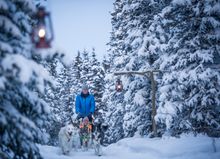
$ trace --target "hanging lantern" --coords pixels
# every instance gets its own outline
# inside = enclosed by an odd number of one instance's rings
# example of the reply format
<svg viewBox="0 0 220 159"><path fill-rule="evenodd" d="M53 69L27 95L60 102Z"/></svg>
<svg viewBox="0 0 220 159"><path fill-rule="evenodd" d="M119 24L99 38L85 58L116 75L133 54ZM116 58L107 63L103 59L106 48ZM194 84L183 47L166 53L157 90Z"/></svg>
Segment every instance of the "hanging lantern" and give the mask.
<svg viewBox="0 0 220 159"><path fill-rule="evenodd" d="M35 18L36 18L37 21L35 27L33 28L32 35L32 42L34 43L35 47L39 49L42 48L49 48L51 47L51 43L53 39L54 35L52 25L51 16L50 18L50 13L46 11L44 7L39 7Z"/></svg>
<svg viewBox="0 0 220 159"><path fill-rule="evenodd" d="M116 83L115 88L117 92L121 92L123 89L122 81L119 79L117 79Z"/></svg>

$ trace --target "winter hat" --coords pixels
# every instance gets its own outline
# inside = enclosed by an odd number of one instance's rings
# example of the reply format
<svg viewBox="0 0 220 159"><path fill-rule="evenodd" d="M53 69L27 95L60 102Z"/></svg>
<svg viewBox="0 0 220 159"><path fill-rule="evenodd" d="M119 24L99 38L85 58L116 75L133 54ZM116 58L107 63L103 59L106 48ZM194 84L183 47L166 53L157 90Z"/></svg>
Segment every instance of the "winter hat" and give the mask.
<svg viewBox="0 0 220 159"><path fill-rule="evenodd" d="M89 88L87 84L83 84L82 89L83 90L88 90Z"/></svg>

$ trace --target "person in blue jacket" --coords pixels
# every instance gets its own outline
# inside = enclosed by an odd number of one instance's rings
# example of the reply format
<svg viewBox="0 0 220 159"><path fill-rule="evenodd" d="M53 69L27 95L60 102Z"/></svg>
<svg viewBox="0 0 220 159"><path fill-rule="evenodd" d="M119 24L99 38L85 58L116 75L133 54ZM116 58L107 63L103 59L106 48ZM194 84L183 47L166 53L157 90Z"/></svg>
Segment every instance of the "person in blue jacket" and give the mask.
<svg viewBox="0 0 220 159"><path fill-rule="evenodd" d="M92 114L94 113L95 109L95 100L93 95L89 93L89 90L88 85L84 84L82 87L82 91L80 95L77 95L75 105L75 110L77 115L77 119L84 118L84 117L88 117L90 122L91 120L92 122Z"/></svg>

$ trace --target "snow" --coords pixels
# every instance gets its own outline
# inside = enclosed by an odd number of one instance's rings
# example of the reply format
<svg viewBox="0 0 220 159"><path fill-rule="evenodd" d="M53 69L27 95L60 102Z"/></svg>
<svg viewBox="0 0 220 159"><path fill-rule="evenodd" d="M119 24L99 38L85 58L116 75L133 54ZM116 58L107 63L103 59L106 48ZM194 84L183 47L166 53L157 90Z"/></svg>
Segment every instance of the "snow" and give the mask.
<svg viewBox="0 0 220 159"><path fill-rule="evenodd" d="M205 6L204 12L209 15L213 13L220 13L220 2L217 2L214 6L210 6L212 5L206 3L206 8Z"/></svg>
<svg viewBox="0 0 220 159"><path fill-rule="evenodd" d="M3 10L8 10L8 6L5 0L1 0L0 3L0 8Z"/></svg>
<svg viewBox="0 0 220 159"><path fill-rule="evenodd" d="M25 0L25 3L24 0L18 0L16 1L24 2L27 9L29 9L35 12L36 12L36 7L34 2L32 1L34 0ZM42 7L43 2L44 1L40 2L41 4Z"/></svg>
<svg viewBox="0 0 220 159"><path fill-rule="evenodd" d="M118 57L114 59L116 60L113 62L117 65L123 64L124 62L124 58L122 57Z"/></svg>
<svg viewBox="0 0 220 159"><path fill-rule="evenodd" d="M144 100L143 96L146 92L146 90L139 90L138 92L137 90L137 94L136 92L134 98L134 103L138 104L139 105L145 105L146 103L145 98Z"/></svg>
<svg viewBox="0 0 220 159"><path fill-rule="evenodd" d="M89 158L94 159L98 158L107 159L113 159L117 158L124 159L171 159L169 158L176 159L219 159L220 155L220 139L215 139L216 151L218 152L214 152L215 150L213 143L213 139L206 136L200 135L196 137L192 135L183 135L179 138L170 137L156 138L142 138L138 137L134 138L127 138L120 141L107 147L103 148L103 156L99 157L95 156L93 150L90 150L86 152L82 152L81 150L77 151L72 150L69 156L65 156L61 154L60 148L56 147L39 145L40 151L45 159L73 159L71 158L84 159Z"/></svg>
<svg viewBox="0 0 220 159"><path fill-rule="evenodd" d="M129 101L131 100L131 93L133 93L129 90L125 92L127 93L124 94L124 101L128 102Z"/></svg>
<svg viewBox="0 0 220 159"><path fill-rule="evenodd" d="M3 53L4 51L7 52L13 52L13 49L9 44L2 41L0 43L0 47Z"/></svg>
<svg viewBox="0 0 220 159"><path fill-rule="evenodd" d="M11 116L9 117L13 116L14 118L14 120L19 120L20 122L25 123L25 124L33 129L36 129L36 126L33 121L29 120L27 117L23 116L22 115L17 109L15 109L11 103L7 102L8 103L4 104L8 106L3 107L3 111L6 112L7 112L8 116ZM20 128L20 130L21 130L24 128L19 125L16 126ZM29 135L31 135L30 133Z"/></svg>
<svg viewBox="0 0 220 159"><path fill-rule="evenodd" d="M6 80L5 77L0 77L0 89L4 90L5 88L5 84Z"/></svg>
<svg viewBox="0 0 220 159"><path fill-rule="evenodd" d="M5 32L9 32L13 34L14 36L18 38L22 37L22 35L18 27L12 23L10 19L4 16L0 15L0 26L3 27L4 27L5 31Z"/></svg>
<svg viewBox="0 0 220 159"><path fill-rule="evenodd" d="M44 81L45 79L49 81L53 84L54 84L54 81L44 67L34 62L27 59L23 56L18 54L13 54L15 55L7 55L2 62L2 63L4 70L13 70L13 68L15 72L13 73L15 74L17 73L15 68L16 66L21 69L19 71L19 76L20 80L24 83L28 83L31 79L33 75L33 71L39 78L38 79L39 84L38 85L41 92L43 92L44 88Z"/></svg>
<svg viewBox="0 0 220 159"><path fill-rule="evenodd" d="M171 2L175 5L186 5L186 4L190 5L191 3L191 1L189 0L174 0Z"/></svg>

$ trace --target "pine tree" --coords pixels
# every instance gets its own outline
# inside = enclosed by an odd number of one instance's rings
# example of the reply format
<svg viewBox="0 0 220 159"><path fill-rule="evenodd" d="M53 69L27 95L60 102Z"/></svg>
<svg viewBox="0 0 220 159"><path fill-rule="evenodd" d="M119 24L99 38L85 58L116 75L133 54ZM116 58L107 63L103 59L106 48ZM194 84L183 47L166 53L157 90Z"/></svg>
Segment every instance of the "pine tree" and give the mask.
<svg viewBox="0 0 220 159"><path fill-rule="evenodd" d="M156 62L158 59L161 52L159 45L163 39L162 37L158 37L159 33L156 29L159 25L158 17L156 17L165 4L166 5L165 1L137 0L132 1L126 0L116 0L114 4L114 10L112 14L112 28L111 38L109 43L110 49L110 56L109 58L112 64L106 79L107 84L103 101L108 103L109 111L109 120L113 120L116 124L118 120L122 121L116 125L112 124L112 126L107 133L108 139L107 137L108 142L114 142L123 137L133 136L136 134L143 135L147 135L152 132L152 126L151 113L152 109L151 102L151 84L148 77L134 75L121 77L122 82L124 85L124 90L118 99L117 93L112 93L114 86L115 78L109 78L117 71L140 71L156 69L158 66ZM120 133L114 133L117 129ZM118 106L120 102L120 109Z"/></svg>
<svg viewBox="0 0 220 159"><path fill-rule="evenodd" d="M34 4L30 1L25 0L21 1L2 0L0 4L0 48L0 144L0 158L12 158L29 159L27 158L37 159L41 158L38 148L35 143L43 142L45 135L41 129L47 119L48 111L48 105L40 98L44 94L45 84L52 81L49 76L48 72L44 69L42 65L38 64L36 60L34 60L31 47L30 36L31 27L30 22L30 17L33 15L35 8Z"/></svg>
<svg viewBox="0 0 220 159"><path fill-rule="evenodd" d="M79 50L77 56L76 56L74 61L73 62L73 71L72 71L74 74L75 79L77 80L76 84L79 83L79 82L81 78L81 74L82 68L81 69L82 64L82 60L80 51Z"/></svg>
<svg viewBox="0 0 220 159"><path fill-rule="evenodd" d="M60 106L60 111L61 123L64 125L66 125L70 120L72 113L72 108L70 104L71 92L71 81L70 66L64 66L62 69L58 79L59 83L59 90L60 90L59 94L60 98L59 102Z"/></svg>
<svg viewBox="0 0 220 159"><path fill-rule="evenodd" d="M109 60L105 55L102 62L102 66L104 69L105 73L109 71L110 67L110 61Z"/></svg>
<svg viewBox="0 0 220 159"><path fill-rule="evenodd" d="M200 133L201 132L206 133L212 136L220 136L219 130L220 122L219 113L220 108L219 79L219 72L211 67L215 63L220 63L215 60L220 58L219 52L220 52L219 46L220 40L218 33L220 25L220 20L216 17L220 16L219 8L220 2L214 0L194 1L189 1L172 1L161 13L161 21L168 39L166 46L160 60L160 68L170 70L170 72L164 74L160 88L160 103L158 111L158 117L162 123L166 124L167 131L173 135L177 135L182 133L191 131Z"/></svg>
<svg viewBox="0 0 220 159"><path fill-rule="evenodd" d="M87 82L89 81L88 76L91 76L89 75L91 72L91 65L89 59L90 59L89 54L89 53L85 48L84 51L82 53L82 62L81 71L82 69L81 74L81 80L82 82L80 83L85 83L89 84Z"/></svg>
<svg viewBox="0 0 220 159"><path fill-rule="evenodd" d="M105 134L105 138L104 142L106 143L110 143L115 142L119 140L124 137L123 123L123 119L125 112L124 92L118 94L115 90L115 79L113 75L113 73L121 68L125 68L125 66L128 61L129 57L125 55L125 51L121 51L123 50L123 41L125 37L126 31L124 30L123 15L121 14L124 5L122 0L116 0L114 4L114 11L111 13L112 17L112 30L109 44L110 48L109 60L111 61L111 65L109 71L106 75L105 80L106 84L105 85L105 89L103 97L103 101L107 106L107 111L105 119L106 119L106 123L108 123L109 127ZM122 80L124 85L125 85L123 78Z"/></svg>
<svg viewBox="0 0 220 159"><path fill-rule="evenodd" d="M46 88L46 92L43 98L49 105L50 107L50 112L51 116L50 119L45 127L45 130L50 136L49 140L47 144L55 146L59 145L58 144L58 135L59 131L63 124L60 119L60 113L61 115L60 106L60 84L58 83L59 73L60 70L58 70L59 67L64 66L62 59L63 55L58 52L55 53L56 56L51 60L47 60L47 59L43 61L44 63L45 68L49 71L53 79L53 81L56 81L56 83L53 87L49 86ZM62 55L61 57L60 57L57 55Z"/></svg>
<svg viewBox="0 0 220 159"><path fill-rule="evenodd" d="M78 51L77 55L73 61L70 67L70 75L71 79L70 84L70 106L72 110L72 115L75 116L74 113L75 115L75 101L76 97L79 93L81 90L81 86L82 82L81 80L82 64L82 60L80 51Z"/></svg>
<svg viewBox="0 0 220 159"><path fill-rule="evenodd" d="M105 116L104 114L106 110L106 105L102 102L102 98L104 91L104 80L105 74L103 69L101 65L98 61L96 57L95 49L93 47L92 52L91 60L91 73L89 79L90 83L91 93L94 95L96 103L96 107L95 118L98 120L102 121L104 120L103 117Z"/></svg>

